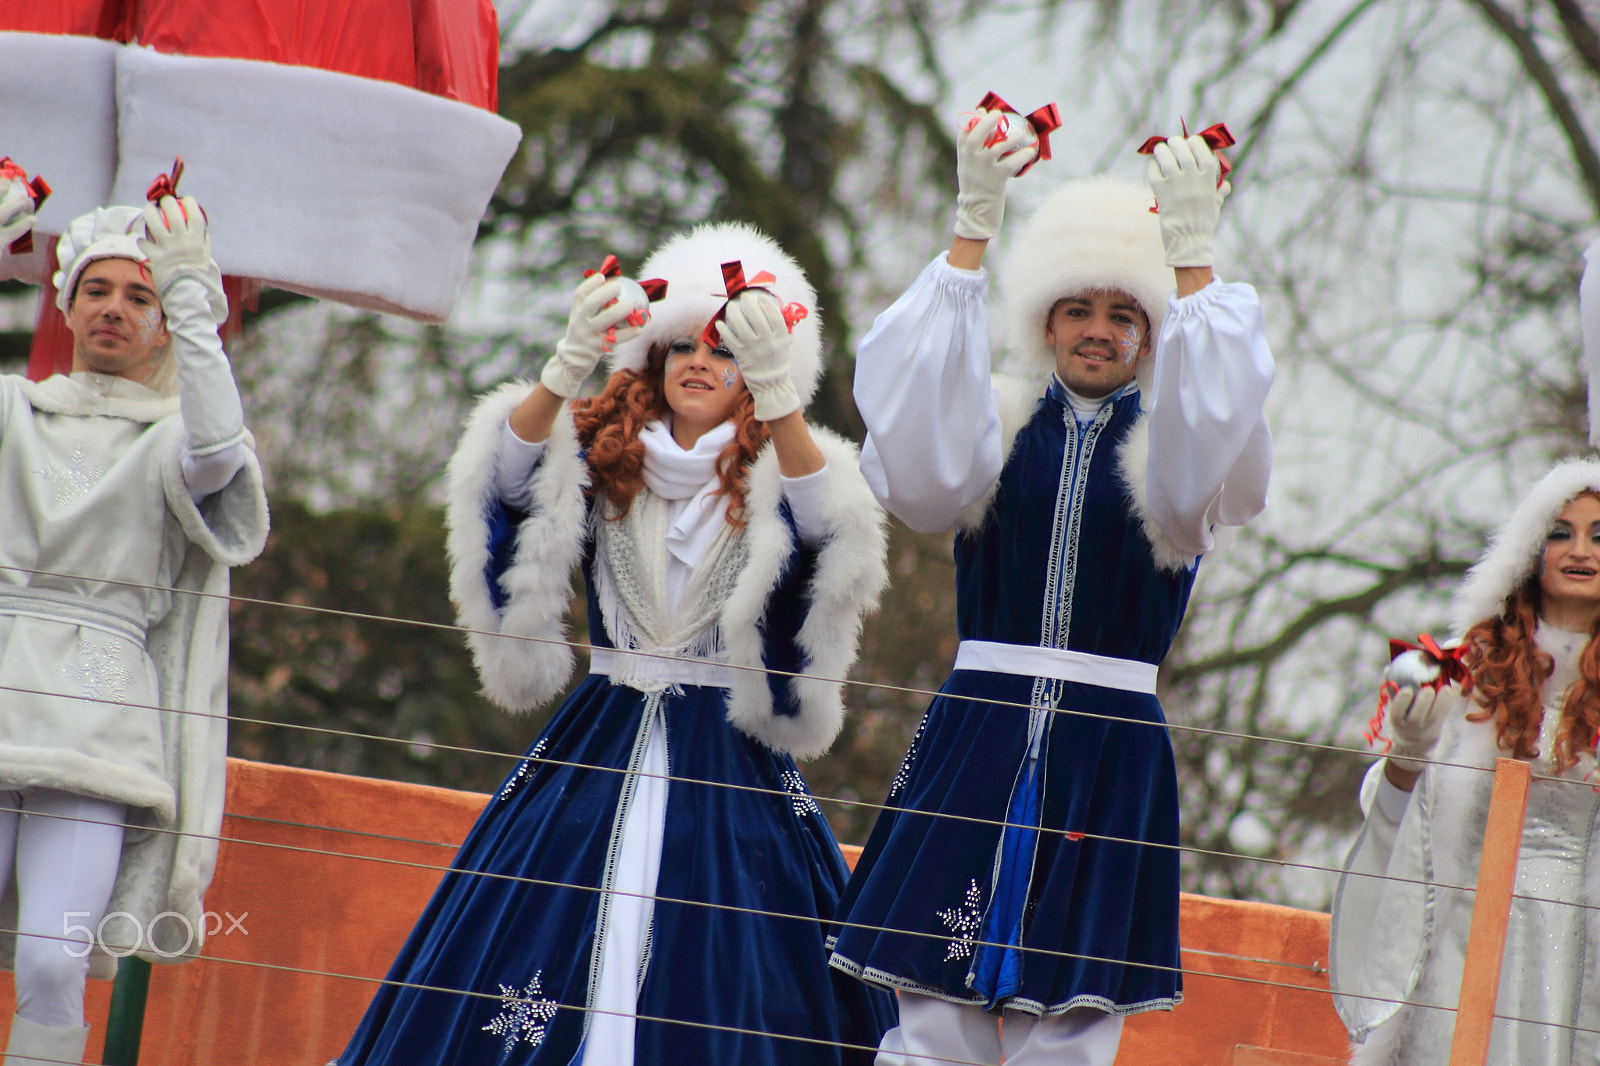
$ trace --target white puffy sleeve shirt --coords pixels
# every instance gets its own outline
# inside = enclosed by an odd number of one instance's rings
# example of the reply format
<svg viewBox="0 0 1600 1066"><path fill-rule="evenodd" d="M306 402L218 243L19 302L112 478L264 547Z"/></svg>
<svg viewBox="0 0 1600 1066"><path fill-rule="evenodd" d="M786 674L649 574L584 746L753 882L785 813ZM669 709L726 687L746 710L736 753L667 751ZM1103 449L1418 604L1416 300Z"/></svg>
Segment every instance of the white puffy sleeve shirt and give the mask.
<svg viewBox="0 0 1600 1066"><path fill-rule="evenodd" d="M930 532L951 528L961 510L990 491L1003 466L1001 418L990 374L985 272L951 268L942 254L925 268L907 292L879 316L858 350L853 396L869 432L861 453L862 474L883 505L913 529ZM1258 299L1251 285L1215 282L1189 297L1172 299L1154 350L1153 387L1143 401L1150 412L1149 499L1153 516L1179 549L1198 556L1212 546L1212 524L1243 524L1264 508L1272 447L1262 408L1274 372Z"/></svg>

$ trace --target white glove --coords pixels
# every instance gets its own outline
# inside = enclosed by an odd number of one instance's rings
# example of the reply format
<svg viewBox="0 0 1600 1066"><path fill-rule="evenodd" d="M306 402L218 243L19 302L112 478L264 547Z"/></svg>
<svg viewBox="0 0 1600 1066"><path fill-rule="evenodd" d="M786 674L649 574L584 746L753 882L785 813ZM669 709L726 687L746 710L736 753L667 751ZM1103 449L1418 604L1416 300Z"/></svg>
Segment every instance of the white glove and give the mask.
<svg viewBox="0 0 1600 1066"><path fill-rule="evenodd" d="M238 444L245 437L241 399L215 323L208 313L207 295L199 285L174 284L164 304L176 362L180 411L184 422L186 455L191 458L211 455ZM223 480L231 478L235 465Z"/></svg>
<svg viewBox="0 0 1600 1066"><path fill-rule="evenodd" d="M734 355L746 384L753 396L755 417L764 423L799 410L801 403L790 372L790 335L778 300L770 293L746 290L729 303L718 331L722 342Z"/></svg>
<svg viewBox="0 0 1600 1066"><path fill-rule="evenodd" d="M1440 736L1450 701L1438 699L1442 690L1424 683L1438 677L1439 666L1421 651L1409 650L1396 657L1385 671L1385 679L1401 686L1388 703L1389 730L1392 744L1387 757L1397 768L1409 772L1419 772L1424 768L1421 761L1430 757Z"/></svg>
<svg viewBox="0 0 1600 1066"><path fill-rule="evenodd" d="M30 189L26 183L16 177L0 181L0 250L31 231L35 221L34 205Z"/></svg>
<svg viewBox="0 0 1600 1066"><path fill-rule="evenodd" d="M1161 232L1169 267L1204 267L1213 265L1213 240L1223 202L1231 190L1229 182L1218 185L1220 166L1215 155L1199 134L1185 138L1175 138L1155 146L1147 168L1147 180L1157 201Z"/></svg>
<svg viewBox="0 0 1600 1066"><path fill-rule="evenodd" d="M976 111L979 119L972 128L957 134L958 202L954 231L956 236L976 240L991 239L998 234L1004 212L1006 183L1038 155L1037 140L1030 124L1020 116L1006 116L1001 111ZM1008 134L990 148L984 145L1003 119L1009 122Z"/></svg>
<svg viewBox="0 0 1600 1066"><path fill-rule="evenodd" d="M608 351L607 331L616 326L615 341L619 343L638 335L640 329L622 325L634 308L618 299L622 289L619 281L594 272L575 288L567 329L541 373L541 383L556 395L569 399L577 394L583 382Z"/></svg>
<svg viewBox="0 0 1600 1066"><path fill-rule="evenodd" d="M180 199L168 196L155 203L146 204L144 211L145 235L138 240L139 249L148 257L151 271L165 310L171 288L184 279L193 279L203 286L209 311L214 325L223 322L227 316L227 301L223 290L221 273L211 256L207 221L196 200L188 195Z"/></svg>

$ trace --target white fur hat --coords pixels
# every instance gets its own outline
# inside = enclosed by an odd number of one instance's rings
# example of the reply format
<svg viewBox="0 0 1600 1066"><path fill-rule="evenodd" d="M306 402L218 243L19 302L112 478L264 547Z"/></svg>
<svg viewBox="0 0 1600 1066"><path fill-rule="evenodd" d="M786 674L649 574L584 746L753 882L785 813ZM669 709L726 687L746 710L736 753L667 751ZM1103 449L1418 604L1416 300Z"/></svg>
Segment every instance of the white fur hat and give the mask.
<svg viewBox="0 0 1600 1066"><path fill-rule="evenodd" d="M124 258L146 263L149 259L138 246L137 237L143 235L142 208L113 206L96 209L73 220L57 243L57 256L59 267L52 280L57 289L56 302L59 309L65 314L83 270L93 261L109 258Z"/></svg>
<svg viewBox="0 0 1600 1066"><path fill-rule="evenodd" d="M810 401L822 372L821 325L815 292L799 265L771 239L753 227L742 223L704 224L671 239L647 258L636 276L642 279L660 278L668 282L666 297L650 305L651 317L639 336L617 346L610 360L610 369L642 370L651 345L679 338L697 338L727 300L722 263L740 260L747 280L764 272L776 278L756 285L773 293L782 304L799 303L809 314L792 327L791 374L803 405Z"/></svg>
<svg viewBox="0 0 1600 1066"><path fill-rule="evenodd" d="M1107 175L1096 175L1067 183L1052 193L1030 218L1007 259L1003 284L1009 343L1033 373L1048 374L1056 369L1055 355L1044 334L1048 313L1059 299L1092 290L1121 290L1135 297L1149 318L1152 337L1158 335L1175 282L1174 272L1167 266L1158 217L1150 210L1155 201L1147 185ZM1139 363L1140 386L1148 389L1151 359Z"/></svg>
<svg viewBox="0 0 1600 1066"><path fill-rule="evenodd" d="M1457 637L1479 621L1500 615L1506 598L1535 571L1552 524L1568 502L1585 490L1600 492L1600 457L1568 458L1549 471L1520 502L1456 591L1452 606L1452 626Z"/></svg>

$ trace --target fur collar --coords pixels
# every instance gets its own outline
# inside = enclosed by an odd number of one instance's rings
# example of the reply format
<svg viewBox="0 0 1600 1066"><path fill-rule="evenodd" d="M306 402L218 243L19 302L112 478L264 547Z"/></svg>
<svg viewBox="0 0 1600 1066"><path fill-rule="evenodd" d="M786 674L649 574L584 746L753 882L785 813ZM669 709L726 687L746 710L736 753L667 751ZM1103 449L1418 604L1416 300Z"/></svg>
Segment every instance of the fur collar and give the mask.
<svg viewBox="0 0 1600 1066"><path fill-rule="evenodd" d="M133 382L98 374L87 374L80 377L57 374L38 382L19 377L14 379L24 395L35 409L57 414L109 416L150 423L157 422L179 412L179 402L177 396L166 396Z"/></svg>
<svg viewBox="0 0 1600 1066"><path fill-rule="evenodd" d="M749 561L719 615L730 664L740 668L730 689L728 718L737 728L773 749L804 759L826 752L843 721L842 679L855 658L863 615L874 608L887 579L883 513L860 474L855 446L815 426L811 432L828 462L829 489L824 517L829 529L806 598L808 609L797 638L807 675L785 680L801 711L796 715L775 713L763 661L762 627L768 600L781 579L793 545L793 533L780 514L781 493L775 450L768 443L750 470L746 530ZM517 531L514 560L500 580L509 602L497 610L482 576L489 557L485 516L491 504L493 466L503 423L531 386L516 382L484 397L473 414L449 468L448 539L452 596L488 698L510 711L523 712L549 701L567 684L574 660L563 618L572 595L571 575L581 558L587 537L589 472L579 457L571 415L563 410L532 480L533 511Z"/></svg>

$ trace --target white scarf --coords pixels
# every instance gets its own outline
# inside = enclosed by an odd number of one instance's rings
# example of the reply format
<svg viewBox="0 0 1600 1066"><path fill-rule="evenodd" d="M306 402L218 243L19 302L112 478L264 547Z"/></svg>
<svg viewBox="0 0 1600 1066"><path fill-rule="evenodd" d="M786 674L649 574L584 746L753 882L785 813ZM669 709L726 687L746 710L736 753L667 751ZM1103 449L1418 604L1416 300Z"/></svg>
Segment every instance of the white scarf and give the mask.
<svg viewBox="0 0 1600 1066"><path fill-rule="evenodd" d="M683 565L692 569L706 549L722 529L729 501L726 495L714 495L721 485L716 473L716 457L734 438L735 426L730 420L701 435L692 448L685 450L677 443L665 422L658 420L646 425L638 437L645 448L643 475L646 487L655 495L668 501L689 500L675 518L666 536L667 550Z"/></svg>
<svg viewBox="0 0 1600 1066"><path fill-rule="evenodd" d="M733 426L727 423L702 436L691 450L680 449L662 422L652 422L639 435L646 448L644 475L648 492L637 495L627 515L616 522L601 521L596 528L598 597L606 628L618 647L713 661L722 659L723 650L716 618L745 562L744 543L725 522L726 496L711 497L720 485L715 473L715 456L733 436ZM629 656L610 673L613 681L648 693L673 688L647 659ZM663 571L661 549L664 541L669 557Z"/></svg>

